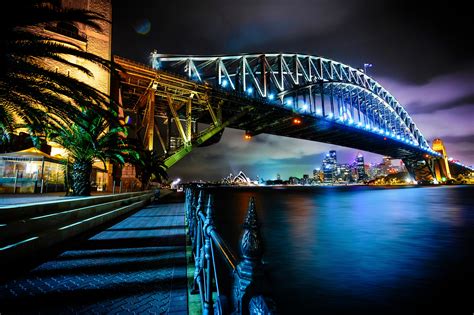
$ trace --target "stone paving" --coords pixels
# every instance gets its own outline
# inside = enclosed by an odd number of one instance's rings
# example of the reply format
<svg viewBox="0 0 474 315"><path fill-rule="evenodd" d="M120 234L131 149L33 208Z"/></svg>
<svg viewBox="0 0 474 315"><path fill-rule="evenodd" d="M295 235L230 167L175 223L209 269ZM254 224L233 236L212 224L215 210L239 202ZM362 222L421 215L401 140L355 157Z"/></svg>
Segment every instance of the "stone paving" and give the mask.
<svg viewBox="0 0 474 315"><path fill-rule="evenodd" d="M187 299L184 213L182 202L172 204L153 204L139 211L120 222L88 239L69 246L66 251L54 259L43 264L20 278L0 284L0 314L122 314L187 314Z"/></svg>

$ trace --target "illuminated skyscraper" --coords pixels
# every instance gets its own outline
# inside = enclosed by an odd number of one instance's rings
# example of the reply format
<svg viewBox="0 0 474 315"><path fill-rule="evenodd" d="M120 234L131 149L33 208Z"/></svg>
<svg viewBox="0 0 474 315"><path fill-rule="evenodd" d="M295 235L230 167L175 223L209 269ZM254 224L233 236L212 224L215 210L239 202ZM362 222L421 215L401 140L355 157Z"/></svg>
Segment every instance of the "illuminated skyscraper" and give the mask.
<svg viewBox="0 0 474 315"><path fill-rule="evenodd" d="M367 180L367 175L365 171L364 158L362 154L360 153L359 153L356 158L357 167L358 181L364 181L366 178Z"/></svg>
<svg viewBox="0 0 474 315"><path fill-rule="evenodd" d="M335 150L331 150L326 156L323 160L322 164L322 168L324 175L324 182L327 183L333 183L336 179L336 173L337 165L336 152Z"/></svg>

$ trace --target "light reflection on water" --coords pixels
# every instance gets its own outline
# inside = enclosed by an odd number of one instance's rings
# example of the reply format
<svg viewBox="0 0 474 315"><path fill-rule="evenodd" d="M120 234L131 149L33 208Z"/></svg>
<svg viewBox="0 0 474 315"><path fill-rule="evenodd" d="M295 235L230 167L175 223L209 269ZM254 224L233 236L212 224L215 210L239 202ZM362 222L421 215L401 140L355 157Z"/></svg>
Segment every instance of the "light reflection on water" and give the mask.
<svg viewBox="0 0 474 315"><path fill-rule="evenodd" d="M393 312L416 313L443 305L474 311L474 302L469 301L473 280L474 216L472 204L474 187L448 187L381 189L368 187L279 189L215 189L217 223L225 236L235 249L249 196L256 196L257 211L263 225L262 229L265 239L265 261L268 265L269 277L275 298L282 313L341 313L376 314ZM467 285L471 290L466 291L461 287Z"/></svg>

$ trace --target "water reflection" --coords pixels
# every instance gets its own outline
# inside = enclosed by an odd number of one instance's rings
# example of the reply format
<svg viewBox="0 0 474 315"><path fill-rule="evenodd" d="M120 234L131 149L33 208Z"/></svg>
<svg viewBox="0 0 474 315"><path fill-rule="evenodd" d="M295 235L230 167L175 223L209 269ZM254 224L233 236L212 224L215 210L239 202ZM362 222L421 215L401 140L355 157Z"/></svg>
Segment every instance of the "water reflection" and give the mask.
<svg viewBox="0 0 474 315"><path fill-rule="evenodd" d="M473 187L436 187L393 189L381 189L365 187L327 188L277 190L271 189L216 189L217 223L235 249L249 196L255 196L258 214L262 220L265 240L265 261L269 263L270 278L276 299L283 313L347 313L369 314L397 312L415 313L446 305L457 308L474 308L463 285L471 287L473 278L472 267L473 262L472 247L474 243L472 197Z"/></svg>

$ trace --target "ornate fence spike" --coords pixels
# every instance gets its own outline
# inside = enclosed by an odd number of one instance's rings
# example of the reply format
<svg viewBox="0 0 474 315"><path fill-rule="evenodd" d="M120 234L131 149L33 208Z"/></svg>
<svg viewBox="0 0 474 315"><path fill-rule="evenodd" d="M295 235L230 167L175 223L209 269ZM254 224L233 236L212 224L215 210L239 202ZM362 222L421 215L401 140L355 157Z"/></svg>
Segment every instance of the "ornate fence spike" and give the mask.
<svg viewBox="0 0 474 315"><path fill-rule="evenodd" d="M261 235L260 230L260 226L255 208L255 198L251 196L247 212L243 225L244 231L242 236L240 240L240 246L242 255L244 259L250 260L258 264L261 263L263 252L263 244Z"/></svg>
<svg viewBox="0 0 474 315"><path fill-rule="evenodd" d="M209 193L208 200L206 208L206 218L212 220L213 216L214 209L213 208L213 195Z"/></svg>
<svg viewBox="0 0 474 315"><path fill-rule="evenodd" d="M200 190L199 191L197 206L196 213L201 212L204 210L204 192L202 189Z"/></svg>

